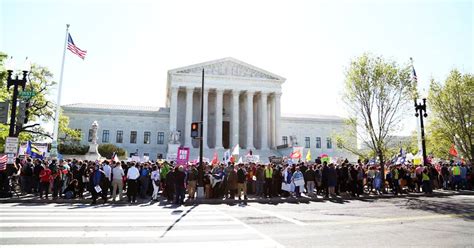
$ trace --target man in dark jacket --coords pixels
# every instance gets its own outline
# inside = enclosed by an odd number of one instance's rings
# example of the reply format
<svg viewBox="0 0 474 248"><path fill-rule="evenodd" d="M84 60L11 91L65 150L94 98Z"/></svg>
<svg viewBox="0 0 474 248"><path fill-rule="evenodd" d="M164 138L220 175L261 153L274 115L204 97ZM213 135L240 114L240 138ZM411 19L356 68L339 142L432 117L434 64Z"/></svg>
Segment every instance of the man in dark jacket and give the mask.
<svg viewBox="0 0 474 248"><path fill-rule="evenodd" d="M101 196L104 204L107 202L107 179L104 172L100 170L98 165L96 165L93 171L90 176L89 181L89 189L88 189L92 196L92 205L95 204L98 197Z"/></svg>
<svg viewBox="0 0 474 248"><path fill-rule="evenodd" d="M328 184L328 169L327 162L325 161L323 162L322 175L322 186L325 192L325 196L326 198L329 197Z"/></svg>
<svg viewBox="0 0 474 248"><path fill-rule="evenodd" d="M179 166L177 170L175 170L175 183L176 195L175 204L182 205L180 204L184 204L185 191L185 187L186 175L184 171L184 167L183 166Z"/></svg>

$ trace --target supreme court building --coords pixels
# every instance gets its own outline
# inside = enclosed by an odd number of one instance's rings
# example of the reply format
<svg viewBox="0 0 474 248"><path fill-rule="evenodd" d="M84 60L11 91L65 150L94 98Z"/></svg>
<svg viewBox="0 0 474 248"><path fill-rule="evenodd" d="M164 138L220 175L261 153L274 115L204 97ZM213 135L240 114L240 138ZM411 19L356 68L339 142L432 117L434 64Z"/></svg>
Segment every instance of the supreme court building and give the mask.
<svg viewBox="0 0 474 248"><path fill-rule="evenodd" d="M170 135L176 132L180 145L191 148L191 159L198 158L199 142L190 137L191 123L200 120L202 69L205 73L203 136L204 156L211 159L216 150L221 160L225 150L230 149L238 143L241 148L240 155L245 155L250 150L259 155L262 161L268 161L268 156L289 156L288 151L291 146L305 146L305 153L310 148L313 159L323 153L333 157L347 158L354 160L355 156L337 147L333 135L345 131L344 119L335 116L295 115L281 116L281 105L282 85L287 79L233 58L226 58L175 69L168 71L166 108L79 103L62 106L64 112L70 119L70 128L82 130L82 143L87 144L90 139L89 131L91 123L96 120L99 122L98 143L111 143L127 150L129 154L136 153L141 156L148 156L153 160L159 157L165 158L169 148L168 144Z"/></svg>

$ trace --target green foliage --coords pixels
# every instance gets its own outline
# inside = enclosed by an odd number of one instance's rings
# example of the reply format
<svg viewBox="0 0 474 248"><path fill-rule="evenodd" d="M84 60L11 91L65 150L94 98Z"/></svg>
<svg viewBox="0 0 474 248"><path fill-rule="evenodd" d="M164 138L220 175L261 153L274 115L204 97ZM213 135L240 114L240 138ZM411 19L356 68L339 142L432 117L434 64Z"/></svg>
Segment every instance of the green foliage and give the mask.
<svg viewBox="0 0 474 248"><path fill-rule="evenodd" d="M76 130L69 128L69 117L62 114L62 110L60 114L59 129L59 143L78 143L81 139L81 132L78 130Z"/></svg>
<svg viewBox="0 0 474 248"><path fill-rule="evenodd" d="M71 155L84 155L88 152L89 148L89 146L87 145L69 144L59 144L58 146L58 150L60 154Z"/></svg>
<svg viewBox="0 0 474 248"><path fill-rule="evenodd" d="M51 134L44 130L43 123L54 121L55 104L48 99L48 97L56 83L52 81L53 75L47 68L33 63L28 77L28 81L25 88L25 91L34 91L36 95L24 101L29 102L29 104L27 115L28 121L21 129L16 130L16 135L23 141L32 140L30 141L44 140L44 138L51 138ZM6 86L6 79L7 73L4 65L7 58L6 54L0 52L0 101L10 100L12 96L12 90L9 91ZM68 128L68 121L67 117L60 117L60 132L66 135L66 139L74 141L80 140L80 134L76 131ZM5 138L8 136L8 126L0 124L0 146L3 146ZM22 90L20 87L20 93Z"/></svg>
<svg viewBox="0 0 474 248"><path fill-rule="evenodd" d="M351 125L354 132L353 136L357 137L361 142L371 149L372 153L377 155L380 161L383 162L388 149L387 145L390 141L390 137L400 128L400 123L408 102L412 99L413 93L413 86L410 79L410 66L400 66L394 61L386 60L381 57L375 57L369 54L363 54L363 55L351 61L348 69L346 73L344 100L347 105L351 115L348 124Z"/></svg>
<svg viewBox="0 0 474 248"><path fill-rule="evenodd" d="M442 156L446 156L452 144L455 144L461 156L472 162L474 158L474 130L473 126L474 120L474 75L470 74L466 74L462 75L459 71L453 69L443 84L432 80L430 86L428 101L429 106L432 111L431 116L431 122L428 128L428 138L432 150Z"/></svg>
<svg viewBox="0 0 474 248"><path fill-rule="evenodd" d="M99 153L101 156L106 158L111 159L114 152L118 153L117 154L117 156L122 157L126 156L126 151L122 148L116 146L112 144L100 144L98 148Z"/></svg>

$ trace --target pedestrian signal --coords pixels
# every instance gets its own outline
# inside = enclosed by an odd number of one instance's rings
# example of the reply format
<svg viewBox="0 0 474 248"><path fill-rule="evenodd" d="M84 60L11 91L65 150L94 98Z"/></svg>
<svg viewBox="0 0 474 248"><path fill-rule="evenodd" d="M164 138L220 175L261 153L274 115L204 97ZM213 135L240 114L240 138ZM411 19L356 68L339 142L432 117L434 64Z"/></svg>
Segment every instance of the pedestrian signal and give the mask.
<svg viewBox="0 0 474 248"><path fill-rule="evenodd" d="M197 122L193 122L191 125L191 136L192 138L196 138L199 137L199 123Z"/></svg>

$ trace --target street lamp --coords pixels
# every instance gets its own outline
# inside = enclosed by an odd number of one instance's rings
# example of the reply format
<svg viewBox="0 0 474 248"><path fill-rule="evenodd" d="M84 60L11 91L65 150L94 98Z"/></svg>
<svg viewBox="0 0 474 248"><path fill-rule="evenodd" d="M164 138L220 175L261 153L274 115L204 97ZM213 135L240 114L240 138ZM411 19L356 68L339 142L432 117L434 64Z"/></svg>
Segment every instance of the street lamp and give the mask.
<svg viewBox="0 0 474 248"><path fill-rule="evenodd" d="M9 137L15 137L15 127L16 113L17 105L18 91L18 87L21 86L23 91L24 90L28 78L28 74L31 69L31 65L27 56L24 64L22 68L19 68L21 70L22 78L19 78L19 73L13 73L17 68L14 68L13 63L12 56L7 66L7 89L10 89L10 86L13 86L12 105L10 120Z"/></svg>
<svg viewBox="0 0 474 248"><path fill-rule="evenodd" d="M28 75L31 70L31 66L30 62L27 56L24 63L22 67L18 68L14 66L13 58L11 57L7 64L7 89L10 89L10 86L14 86L12 98L12 105L10 123L9 136L14 138L15 134L15 128L16 114L18 95L18 87L21 86L23 91L24 90L28 79ZM21 80L19 77L21 73L22 75ZM22 71L20 72L14 72L16 71Z"/></svg>
<svg viewBox="0 0 474 248"><path fill-rule="evenodd" d="M426 166L426 158L427 160L426 151L425 136L424 129L424 125L423 118L425 118L428 116L426 112L426 98L422 98L422 103L418 103L417 99L414 100L415 114L416 117L420 117L421 138L422 144L422 150L423 162L423 166Z"/></svg>

